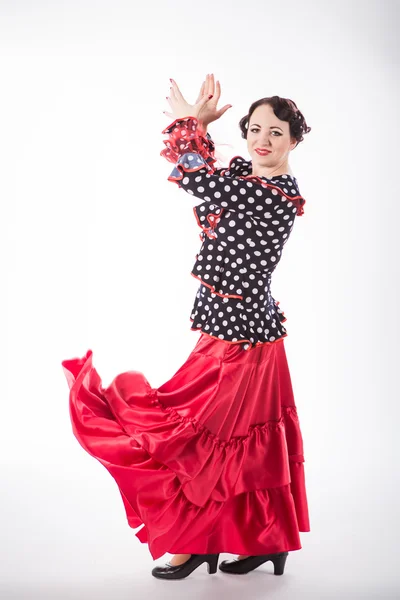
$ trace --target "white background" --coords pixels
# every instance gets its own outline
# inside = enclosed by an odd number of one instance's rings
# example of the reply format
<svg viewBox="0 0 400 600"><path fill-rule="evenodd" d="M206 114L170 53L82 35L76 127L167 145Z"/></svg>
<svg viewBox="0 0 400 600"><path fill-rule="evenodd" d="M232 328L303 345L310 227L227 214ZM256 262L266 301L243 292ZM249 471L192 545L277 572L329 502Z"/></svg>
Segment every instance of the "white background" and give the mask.
<svg viewBox="0 0 400 600"><path fill-rule="evenodd" d="M261 1L143 2L82 0L73 2L0 2L0 36L1 368L1 584L3 598L162 598L217 598L342 599L398 598L399 470L398 432L399 422L398 360L399 252L396 242L399 219L398 125L399 89L399 2L283 2ZM183 364L200 335L190 330L189 315L199 283L190 274L201 240L191 207L200 202L166 180L173 166L160 156L163 129L172 121L161 112L168 109L169 77L174 78L189 101L194 103L205 75L212 72L222 85L221 107L230 102L234 106L208 129L227 162L235 153L250 158L237 123L255 99L276 94L294 99L312 130L291 154L290 163L306 202L304 215L298 219L272 281L272 292L287 316L285 342L303 436L311 531L301 534L303 549L290 553L284 577L273 577L270 566L240 579L220 574L209 578L204 564L180 586L152 578L153 559L128 526L118 487L102 465L82 450L71 431L68 410L68 386L60 362L93 351L93 360L105 386L124 370L141 370L154 388L160 386Z"/></svg>

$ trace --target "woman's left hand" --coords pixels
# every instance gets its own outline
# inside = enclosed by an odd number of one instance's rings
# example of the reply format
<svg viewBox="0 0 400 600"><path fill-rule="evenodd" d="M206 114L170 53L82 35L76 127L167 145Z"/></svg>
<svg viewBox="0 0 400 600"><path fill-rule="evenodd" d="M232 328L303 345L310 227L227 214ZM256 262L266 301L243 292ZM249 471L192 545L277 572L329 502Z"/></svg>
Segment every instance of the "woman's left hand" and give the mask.
<svg viewBox="0 0 400 600"><path fill-rule="evenodd" d="M167 99L171 107L172 112L163 111L165 115L171 118L176 119L182 118L190 116L197 118L202 108L212 97L207 93L203 94L196 104L190 105L184 98L175 81L171 79L172 86L170 89L170 95Z"/></svg>

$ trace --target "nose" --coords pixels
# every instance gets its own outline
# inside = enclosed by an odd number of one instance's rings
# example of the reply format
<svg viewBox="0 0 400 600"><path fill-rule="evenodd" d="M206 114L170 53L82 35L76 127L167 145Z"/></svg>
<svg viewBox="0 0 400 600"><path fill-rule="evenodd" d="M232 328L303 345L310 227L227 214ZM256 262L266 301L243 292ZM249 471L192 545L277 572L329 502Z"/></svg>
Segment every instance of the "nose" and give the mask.
<svg viewBox="0 0 400 600"><path fill-rule="evenodd" d="M260 142L261 142L263 146L267 147L271 146L270 137L268 133L267 134L260 137Z"/></svg>

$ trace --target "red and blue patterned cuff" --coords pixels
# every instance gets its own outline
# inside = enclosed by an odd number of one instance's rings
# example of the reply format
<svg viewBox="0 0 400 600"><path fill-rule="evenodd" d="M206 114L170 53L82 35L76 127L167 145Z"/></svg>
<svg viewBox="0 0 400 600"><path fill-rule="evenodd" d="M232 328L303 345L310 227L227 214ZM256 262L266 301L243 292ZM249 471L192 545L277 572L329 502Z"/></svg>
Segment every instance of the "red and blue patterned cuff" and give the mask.
<svg viewBox="0 0 400 600"><path fill-rule="evenodd" d="M210 136L204 132L197 118L188 116L183 118L177 119L162 131L163 134L168 134L168 138L162 142L167 146L159 154L174 164L185 154L190 153L200 155L211 167L216 161L214 154L215 150L215 146Z"/></svg>

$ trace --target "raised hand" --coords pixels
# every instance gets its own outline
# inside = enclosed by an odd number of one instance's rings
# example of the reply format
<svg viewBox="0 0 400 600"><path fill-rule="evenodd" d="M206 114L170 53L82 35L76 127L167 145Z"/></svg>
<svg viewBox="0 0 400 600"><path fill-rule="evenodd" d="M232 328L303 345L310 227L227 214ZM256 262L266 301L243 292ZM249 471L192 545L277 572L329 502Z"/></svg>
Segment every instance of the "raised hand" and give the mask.
<svg viewBox="0 0 400 600"><path fill-rule="evenodd" d="M206 79L202 84L199 94L194 105L190 105L184 98L175 81L171 79L172 86L170 89L171 96L167 98L173 112L162 111L169 117L175 119L182 118L188 116L194 116L205 126L221 117L232 105L228 104L217 110L217 106L221 93L221 87L218 80L215 85L213 74L207 74Z"/></svg>
<svg viewBox="0 0 400 600"><path fill-rule="evenodd" d="M202 108L209 102L209 94L206 93L200 94L194 105L190 105L184 98L175 81L171 79L172 86L170 89L170 97L166 98L171 106L172 112L163 111L167 116L176 119L182 118L190 116L198 118Z"/></svg>
<svg viewBox="0 0 400 600"><path fill-rule="evenodd" d="M221 88L219 80L214 83L214 74L207 74L206 79L202 84L197 101L205 94L212 95L212 99L201 107L198 117L199 119L205 126L221 117L232 105L228 104L220 109L217 109L217 105L219 101L221 93Z"/></svg>

